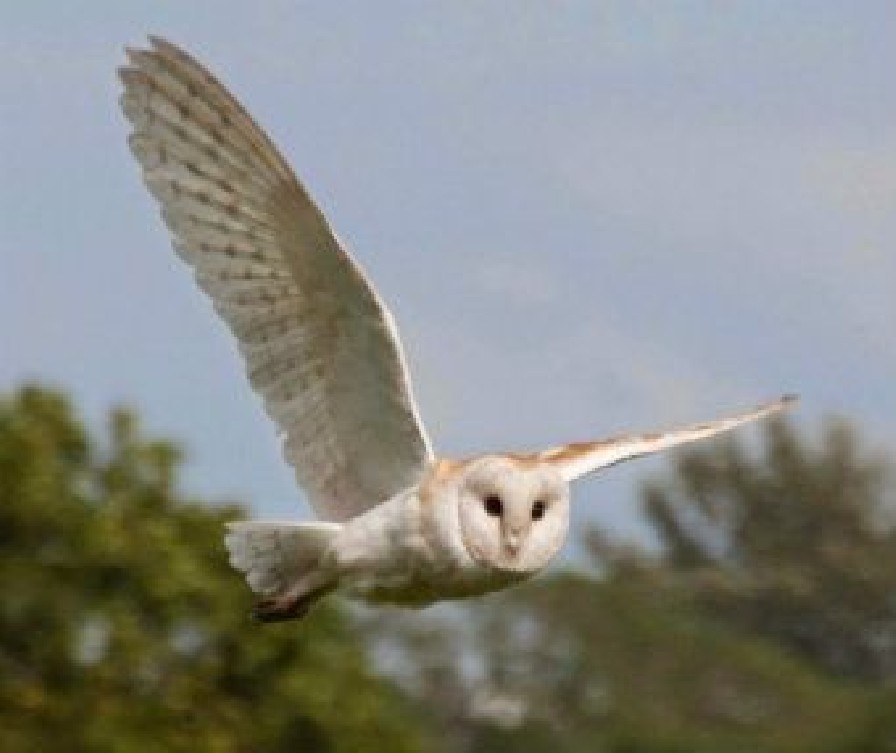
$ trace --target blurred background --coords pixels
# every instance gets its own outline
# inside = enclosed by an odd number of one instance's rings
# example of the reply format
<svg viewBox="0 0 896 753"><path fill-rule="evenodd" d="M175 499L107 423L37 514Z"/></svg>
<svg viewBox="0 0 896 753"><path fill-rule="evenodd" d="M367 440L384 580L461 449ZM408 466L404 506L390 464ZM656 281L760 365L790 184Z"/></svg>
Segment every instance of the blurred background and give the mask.
<svg viewBox="0 0 896 753"><path fill-rule="evenodd" d="M896 495L894 489L896 323L896 5L881 3L395 3L262 2L4 3L0 9L0 79L5 105L0 125L0 589L0 749L14 751L359 751L896 751ZM223 326L177 260L127 149L114 72L125 44L141 46L150 32L184 45L221 77L271 134L387 299L401 327L424 419L441 455L530 448L707 418L792 390L804 398L793 416L675 456L628 464L577 486L573 540L558 565L530 585L453 608L415 611L357 609L335 598L300 623L260 627L247 623L251 595L224 559L220 527L233 516L298 517L309 514Z"/></svg>

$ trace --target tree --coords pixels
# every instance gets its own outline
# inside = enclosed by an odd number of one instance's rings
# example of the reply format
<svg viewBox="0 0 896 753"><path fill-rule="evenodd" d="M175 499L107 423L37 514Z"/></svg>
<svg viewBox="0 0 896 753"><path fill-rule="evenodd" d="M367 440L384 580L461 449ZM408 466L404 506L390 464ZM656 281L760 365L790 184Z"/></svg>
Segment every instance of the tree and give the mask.
<svg viewBox="0 0 896 753"><path fill-rule="evenodd" d="M841 676L883 683L896 680L896 536L891 465L864 452L853 430L843 422L831 423L817 449L801 438L789 424L780 419L766 424L764 450L758 455L749 453L736 439L681 454L670 477L648 484L643 495L647 513L662 543L664 564L681 575L704 610L738 629L772 638L828 671Z"/></svg>
<svg viewBox="0 0 896 753"><path fill-rule="evenodd" d="M896 693L885 684L891 654L867 638L873 628L885 637L894 592L886 462L865 456L853 434L840 425L831 428L815 450L785 424L770 425L760 456L732 443L680 456L672 476L649 485L644 498L664 549L659 558L637 547L619 547L595 530L587 540L603 566L597 571L555 571L516 589L436 612L349 611L334 598L299 623L259 627L246 620L252 596L227 564L221 540L223 523L244 511L185 499L176 482L182 459L176 445L144 438L133 412L114 410L106 433L88 432L59 393L28 386L0 403L0 750L135 753L146 751L431 751L438 753L525 751L640 753L747 751L751 753L868 753L896 749Z"/></svg>
<svg viewBox="0 0 896 753"><path fill-rule="evenodd" d="M299 625L258 627L247 620L250 595L226 562L221 539L223 522L245 512L238 507L215 507L184 499L176 488L181 453L171 443L143 439L134 413L121 409L111 413L109 439L98 443L77 420L63 395L31 385L0 401L0 747L4 751L221 751L408 751L425 749L422 731L407 714L407 704L393 684L373 674L354 624L338 606L324 606Z"/></svg>
<svg viewBox="0 0 896 753"><path fill-rule="evenodd" d="M424 715L453 752L550 751L554 753L714 753L719 750L764 753L886 751L895 740L894 693L842 681L824 674L771 641L736 633L696 610L686 590L678 588L661 568L621 566L606 577L585 573L559 572L476 603L449 617L433 617L432 632L426 631L426 618L389 624L383 631L392 641L391 654L409 652L402 681L419 699Z"/></svg>

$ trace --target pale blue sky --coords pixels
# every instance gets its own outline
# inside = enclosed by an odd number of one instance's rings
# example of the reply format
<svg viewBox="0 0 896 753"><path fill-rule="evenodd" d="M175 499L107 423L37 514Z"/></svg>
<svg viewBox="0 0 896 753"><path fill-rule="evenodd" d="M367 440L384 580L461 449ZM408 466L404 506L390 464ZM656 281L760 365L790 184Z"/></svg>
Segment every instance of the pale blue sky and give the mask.
<svg viewBox="0 0 896 753"><path fill-rule="evenodd" d="M243 498L264 516L293 515L298 494L228 336L178 260L127 150L114 73L125 44L140 45L148 32L164 35L189 49L215 71L268 129L390 303L403 334L424 416L437 449L447 454L539 446L715 416L787 390L801 393L800 421L812 428L826 414L848 415L882 446L896 447L896 8L893 2L614 3L509 2L160 2L4 3L0 15L0 82L3 92L0 210L0 389L34 377L70 388L93 419L119 400L139 406L153 431L183 439L190 450L188 488L214 498ZM632 531L636 480L663 467L650 459L612 471L577 488L578 514Z"/></svg>

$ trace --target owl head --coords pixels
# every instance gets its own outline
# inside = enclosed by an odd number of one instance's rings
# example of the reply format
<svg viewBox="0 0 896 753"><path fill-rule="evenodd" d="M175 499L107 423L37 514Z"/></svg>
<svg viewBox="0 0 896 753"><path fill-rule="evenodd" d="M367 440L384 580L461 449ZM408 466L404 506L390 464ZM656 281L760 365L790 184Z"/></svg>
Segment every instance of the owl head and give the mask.
<svg viewBox="0 0 896 753"><path fill-rule="evenodd" d="M458 476L456 487L461 538L469 555L480 565L508 572L528 574L542 569L560 549L566 537L569 518L569 486L555 467L548 463L526 462L507 456L486 456L469 463Z"/></svg>

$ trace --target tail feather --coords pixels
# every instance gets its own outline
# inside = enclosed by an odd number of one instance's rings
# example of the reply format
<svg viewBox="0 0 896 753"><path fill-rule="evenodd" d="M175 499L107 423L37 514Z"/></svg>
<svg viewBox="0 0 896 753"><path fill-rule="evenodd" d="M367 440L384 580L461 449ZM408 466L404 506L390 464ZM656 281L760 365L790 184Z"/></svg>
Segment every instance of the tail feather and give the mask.
<svg viewBox="0 0 896 753"><path fill-rule="evenodd" d="M303 577L317 570L322 558L333 538L341 530L341 525L325 522L278 522L236 521L228 524L228 532L225 538L225 544L229 552L232 566L246 575L247 582L254 592L267 596L283 592Z"/></svg>

